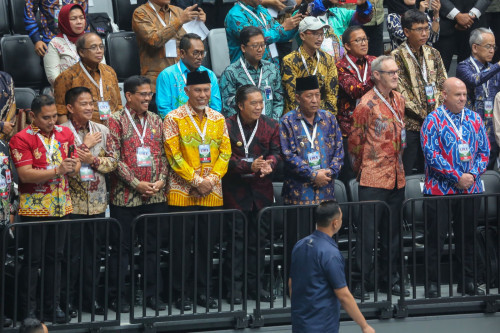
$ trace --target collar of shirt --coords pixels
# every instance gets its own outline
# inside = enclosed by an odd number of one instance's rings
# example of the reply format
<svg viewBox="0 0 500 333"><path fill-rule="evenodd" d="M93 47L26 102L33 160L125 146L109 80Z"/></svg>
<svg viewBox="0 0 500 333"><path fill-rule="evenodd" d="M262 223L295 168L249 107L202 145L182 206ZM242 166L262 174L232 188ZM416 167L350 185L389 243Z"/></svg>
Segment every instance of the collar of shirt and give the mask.
<svg viewBox="0 0 500 333"><path fill-rule="evenodd" d="M141 117L140 119L136 111L127 104L128 105L126 105L130 113L130 114L135 121L136 119L138 123L141 123ZM148 112L145 112L144 115L144 119L147 120Z"/></svg>
<svg viewBox="0 0 500 333"><path fill-rule="evenodd" d="M164 12L168 12L169 10L169 5L161 6L158 5L152 2L150 2L158 13L159 12L161 11Z"/></svg>
<svg viewBox="0 0 500 333"><path fill-rule="evenodd" d="M43 132L36 126L32 124L33 125L30 125L32 130L35 135L39 133L43 136L49 138L51 137L54 132L53 130L49 133L47 134Z"/></svg>
<svg viewBox="0 0 500 333"><path fill-rule="evenodd" d="M82 63L83 65L90 75L91 75L95 72L99 74L100 74L101 69L100 71L100 69L101 63L98 64L97 68L92 68L90 67L82 61Z"/></svg>
<svg viewBox="0 0 500 333"><path fill-rule="evenodd" d="M303 58L307 61L310 60L314 63L315 63L317 59L316 58L316 53L314 53L312 57L308 54L308 53L304 48L302 44L300 47L300 51L299 55L300 57L300 53L305 57ZM321 60L321 50L318 50L320 57Z"/></svg>
<svg viewBox="0 0 500 333"><path fill-rule="evenodd" d="M358 58L354 56L349 53L346 53L346 57L347 55L355 64L359 65L363 65L367 63L367 57L366 55L360 58Z"/></svg>
<svg viewBox="0 0 500 333"><path fill-rule="evenodd" d="M318 110L315 115L313 120L313 124L310 124L308 120L305 118L300 110L300 108L297 108L297 116L296 114L297 120L299 120L304 119L306 124L311 125L311 126L317 123L322 120L322 117L320 113L321 110Z"/></svg>
<svg viewBox="0 0 500 333"><path fill-rule="evenodd" d="M423 55L423 46L422 46L417 50L414 49L408 41L406 41L411 51L416 57L419 61L419 63Z"/></svg>
<svg viewBox="0 0 500 333"><path fill-rule="evenodd" d="M183 74L187 79L187 75L190 71L187 67L182 60L181 58L179 61L179 62L181 70L181 74ZM201 67L200 65L200 67L195 71L199 71Z"/></svg>
<svg viewBox="0 0 500 333"><path fill-rule="evenodd" d="M192 106L187 103L186 104L188 112L190 112L194 119L201 123L200 119L198 115ZM207 111L206 108L203 117L203 118L207 118Z"/></svg>
<svg viewBox="0 0 500 333"><path fill-rule="evenodd" d="M312 233L317 237L323 239L327 241L335 247L338 248L338 246L334 239L325 233L321 231L317 230L316 230Z"/></svg>
<svg viewBox="0 0 500 333"><path fill-rule="evenodd" d="M251 71L249 70L257 71L254 66L249 63L243 55L245 65L248 70ZM258 70L260 70L263 66L262 61L259 61L258 66Z"/></svg>
<svg viewBox="0 0 500 333"><path fill-rule="evenodd" d="M487 62L484 64L477 59L473 56L470 57L473 59L480 70L483 71L489 67L490 65L491 64Z"/></svg>
<svg viewBox="0 0 500 333"><path fill-rule="evenodd" d="M71 122L73 125L77 133L78 132L81 130L88 130L89 128L89 121L84 125L82 125L72 120L71 121Z"/></svg>

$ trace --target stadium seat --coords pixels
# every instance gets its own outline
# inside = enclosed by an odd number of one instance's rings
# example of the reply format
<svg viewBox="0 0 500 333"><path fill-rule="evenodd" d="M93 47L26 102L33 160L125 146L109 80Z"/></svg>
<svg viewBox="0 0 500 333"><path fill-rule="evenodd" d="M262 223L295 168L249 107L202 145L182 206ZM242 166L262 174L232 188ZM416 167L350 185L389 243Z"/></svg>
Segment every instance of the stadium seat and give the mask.
<svg viewBox="0 0 500 333"><path fill-rule="evenodd" d="M33 100L36 96L36 92L33 89L24 87L15 87L15 95L16 107L19 109L31 109L31 105Z"/></svg>
<svg viewBox="0 0 500 333"><path fill-rule="evenodd" d="M13 34L27 35L27 32L25 28L24 18L24 14L25 0L8 0L9 14L11 30Z"/></svg>
<svg viewBox="0 0 500 333"><path fill-rule="evenodd" d="M500 176L499 172L492 170L488 170L480 176L484 189L484 194L491 194L500 193ZM487 199L488 206L486 215L489 223L496 225L497 216L500 212L498 212L497 198L493 197ZM479 218L480 220L484 221L485 215L485 204L484 199L481 203Z"/></svg>
<svg viewBox="0 0 500 333"><path fill-rule="evenodd" d="M10 34L9 16L7 0L0 0L0 37L6 35Z"/></svg>
<svg viewBox="0 0 500 333"><path fill-rule="evenodd" d="M283 200L281 194L282 193L283 183L281 182L273 182L274 200L274 205L278 206L282 206L283 204Z"/></svg>
<svg viewBox="0 0 500 333"><path fill-rule="evenodd" d="M139 54L135 34L132 32L118 32L116 33L112 33L107 36L106 43L106 49L108 65L110 65L116 72L119 82L122 82L129 77L133 75L140 75L140 65Z"/></svg>
<svg viewBox="0 0 500 333"><path fill-rule="evenodd" d="M359 200L358 190L359 188L359 182L354 178L349 181L349 186L351 198L350 199L351 202L358 202Z"/></svg>
<svg viewBox="0 0 500 333"><path fill-rule="evenodd" d="M208 42L210 53L211 64L211 68L218 78L219 78L226 67L230 65L229 50L228 48L225 30L224 28L219 28L210 30L208 37Z"/></svg>
<svg viewBox="0 0 500 333"><path fill-rule="evenodd" d="M142 4L146 2L142 0L135 1L137 3L133 5L130 0L112 0L113 11L114 21L118 26L120 30L127 31L132 31L132 16L135 9Z"/></svg>
<svg viewBox="0 0 500 333"><path fill-rule="evenodd" d="M334 188L334 192L335 198L336 200L339 204L348 202L349 201L348 199L347 192L345 186L341 180L335 179Z"/></svg>
<svg viewBox="0 0 500 333"><path fill-rule="evenodd" d="M415 225L416 235L416 239L420 241L423 237L424 224L424 216L423 203L421 200L417 200L414 204L408 204L404 209L402 218L405 231L403 237L406 242L412 241L412 226ZM406 182L405 191L405 200L423 198L422 190L425 178L425 174L416 174L405 177ZM412 213L412 207L414 208Z"/></svg>
<svg viewBox="0 0 500 333"><path fill-rule="evenodd" d="M2 55L2 63L4 70L12 76L16 87L29 87L37 90L41 89L43 84L45 81L44 71L41 65L40 58L35 52L34 46L28 35L15 35L13 36L4 36L0 42L0 47Z"/></svg>

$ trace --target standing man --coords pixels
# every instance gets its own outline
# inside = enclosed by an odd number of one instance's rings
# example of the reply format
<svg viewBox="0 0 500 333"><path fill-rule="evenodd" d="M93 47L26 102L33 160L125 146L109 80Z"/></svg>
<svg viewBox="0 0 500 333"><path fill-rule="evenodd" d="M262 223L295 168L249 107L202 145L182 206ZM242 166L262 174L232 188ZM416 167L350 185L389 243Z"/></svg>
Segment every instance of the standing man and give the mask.
<svg viewBox="0 0 500 333"><path fill-rule="evenodd" d="M291 305L292 328L293 332L339 332L340 305L342 305L351 318L359 325L363 333L375 333L374 329L366 322L347 286L345 277L344 260L333 237L342 227L342 213L338 204L334 201L323 201L315 210L316 229L312 234L298 242L295 246L292 253L292 264L289 282Z"/></svg>
<svg viewBox="0 0 500 333"><path fill-rule="evenodd" d="M372 258L375 246L374 241L375 230L379 230L380 236L379 276L376 277L380 287L385 293L390 291L395 295L401 295L403 287L399 283L399 278L397 270L399 247L399 231L400 211L405 195L405 175L402 160L403 149L406 145L406 134L404 120L405 101L401 94L395 91L398 86L398 68L393 58L389 56L380 56L371 63L372 77L376 86L362 97L353 114L353 127L348 140L349 152L351 156L353 168L359 182L359 201L379 200L386 202L390 209L391 222L384 209L379 209L376 217L372 206L365 207L361 221L358 227L357 244L362 244L356 253L356 259L359 271L363 273L361 280L361 284L372 286L374 282L369 280L373 269ZM354 291L355 298L366 298L367 295L360 293L366 289L358 283ZM407 297L410 291L404 291ZM388 270L391 262L391 271Z"/></svg>
<svg viewBox="0 0 500 333"><path fill-rule="evenodd" d="M281 160L281 155L278 122L262 113L264 106L263 95L260 89L254 85L243 85L236 91L235 102L238 108L238 113L226 119L226 123L231 143L232 156L229 162L228 171L223 180L224 208L229 209L239 209L246 215L248 223L248 249L247 276L248 294L250 298L256 299L257 291L257 283L260 278L262 284L262 272L257 272L257 259L261 262L261 268L264 264L265 241L267 236L267 221L258 227L258 214L260 210L273 204L273 189L272 180L273 174ZM228 299L241 304L243 288L245 230L244 221L240 219L230 223L230 230L234 225L235 243L229 249L235 248L235 253L229 252L228 264L233 258L234 285L231 285L231 274L227 274L226 282L233 294L228 294ZM270 301L271 297L268 290L260 290L260 301ZM260 230L260 248L257 248L257 230Z"/></svg>
<svg viewBox="0 0 500 333"><path fill-rule="evenodd" d="M57 113L54 99L47 95L40 95L33 100L30 115L33 123L10 139L11 156L18 171L20 200L18 213L22 222L37 222L49 220L65 220L73 210L68 183L68 176L72 177L80 171L80 162L72 152L74 148L74 136L70 129L56 125ZM44 313L39 314L43 320L60 323L65 323L69 320L59 306L61 270L61 262L63 255L66 231L65 224L52 224L47 226L38 226L24 229L22 245L26 252L21 267L20 296L21 313L25 317L36 317L37 294L38 270L44 261L43 282L43 305Z"/></svg>
<svg viewBox="0 0 500 333"><path fill-rule="evenodd" d="M159 116L147 110L153 94L149 78L142 76L133 76L124 81L124 90L127 103L123 109L113 114L109 121L109 127L110 133L107 144L107 155L116 167L116 171L111 175L110 202L110 210L111 216L119 221L122 229L121 254L119 259L117 250L119 245L113 246L110 267L111 274L110 291L112 297L111 308L116 312L129 312L130 306L128 302L129 298L123 283L129 264L130 255L133 248L130 238L132 223L137 216L144 214L157 214L166 213L167 209L164 191L169 169L165 153L163 147L162 122ZM158 235L155 223L148 223L146 228L139 223L136 229L144 251L144 269L148 278L143 298L149 308L160 311L165 310L166 306L161 299L156 300L155 296L161 292L161 274L156 271L157 264L156 245ZM122 265L120 281L116 281L118 265ZM118 283L121 283L121 295L117 294ZM121 297L121 307L118 309L118 297ZM147 244L143 243L147 232ZM160 282L157 286L157 276Z"/></svg>
<svg viewBox="0 0 500 333"><path fill-rule="evenodd" d="M493 112L495 95L500 91L500 62L493 64L491 62L496 51L495 37L490 29L482 28L478 28L471 32L469 43L472 51L471 57L458 64L457 69L457 77L466 84L468 93L467 105L468 109L477 112L481 117L484 123L490 143L490 157L487 169L491 170L495 168L496 159L499 154L499 148L496 143L493 119Z"/></svg>
<svg viewBox="0 0 500 333"><path fill-rule="evenodd" d="M206 71L187 73L186 90L189 102L166 115L163 126L165 150L171 169L167 190L168 202L172 212L180 212L216 209L222 207L223 202L221 178L226 174L231 153L231 147L224 116L207 106L210 94L210 79ZM217 301L210 296L210 279L206 280L212 270L212 251L215 226L207 221L206 216L201 215L197 217L198 223L198 234L194 235L196 219L192 216L174 221L173 230L174 234L172 247L174 277L172 283L176 307L186 311L191 309L191 296L195 298L198 305L212 309L218 308ZM189 249L193 243L193 237L198 239L198 246L195 250L195 255L198 259L197 275L198 295L187 293L193 282L191 274L193 270L191 256L182 252L183 247ZM184 221L184 227L180 222Z"/></svg>
<svg viewBox="0 0 500 333"><path fill-rule="evenodd" d="M457 78L446 79L443 89L444 103L426 118L421 131L421 142L424 152L426 173L423 194L428 197L443 196L451 196L459 194L482 194L484 190L480 176L486 169L490 150L485 127L479 115L465 107L467 96L467 90L465 84ZM439 297L441 293L439 275L440 255L449 230L449 223L453 222L453 228L455 244L455 253L459 262L459 272L465 271L465 275L460 274L458 281L457 293L472 295L484 295L485 291L474 284L474 242L467 238L476 234L474 219L478 216L481 199L472 197L465 200L455 199L433 201L426 201L428 240L428 261L431 265L428 270L430 284L426 290L426 296L432 298Z"/></svg>
<svg viewBox="0 0 500 333"><path fill-rule="evenodd" d="M235 100L236 90L241 86L251 84L259 88L265 98L264 105L263 114L278 121L283 112L283 92L279 70L274 63L262 59L266 46L263 31L259 28L250 26L242 29L240 36L240 45L243 56L226 68L222 74L220 81L222 94L223 108L222 114L226 117L236 114L238 109Z"/></svg>
<svg viewBox="0 0 500 333"><path fill-rule="evenodd" d="M285 102L284 113L291 111L297 107L296 92L296 79L309 76L316 76L318 81L321 96L320 103L320 108L329 111L335 115L337 112L337 73L334 58L320 49L324 39L324 28L329 26L313 16L308 16L301 21L299 27L299 32L302 43L298 50L291 53L283 59L282 71L283 75L282 79L285 92Z"/></svg>
<svg viewBox="0 0 500 333"><path fill-rule="evenodd" d="M206 53L203 42L199 36L192 33L187 33L181 39L179 45L181 59L175 64L165 69L160 73L156 82L156 101L158 113L163 120L170 111L178 108L186 103L188 98L184 90L186 83L186 77L189 72L196 71L206 71L210 78L212 89L209 104L211 108L219 112L222 108L219 88L217 78L214 72L207 68L201 65Z"/></svg>
<svg viewBox="0 0 500 333"><path fill-rule="evenodd" d="M406 138L407 146L403 155L403 163L406 176L415 173L423 173L423 155L419 143L421 126L426 116L440 104L442 99L441 93L443 82L448 77L439 52L426 44L430 30L426 14L416 9L410 9L402 15L402 24L407 40L391 53L395 60L400 72L399 76L398 90L406 100L405 109Z"/></svg>
<svg viewBox="0 0 500 333"><path fill-rule="evenodd" d="M371 63L376 57L367 55L369 46L369 40L363 29L359 26L351 26L345 30L342 38L346 52L343 58L338 61L336 65L338 73L339 90L337 119L343 136L344 158L344 164L340 174L339 178L344 184L348 184L351 179L356 178L356 174L353 172L349 153L348 152L347 139L351 132L352 122L352 115L362 96L373 87L373 82L371 76Z"/></svg>

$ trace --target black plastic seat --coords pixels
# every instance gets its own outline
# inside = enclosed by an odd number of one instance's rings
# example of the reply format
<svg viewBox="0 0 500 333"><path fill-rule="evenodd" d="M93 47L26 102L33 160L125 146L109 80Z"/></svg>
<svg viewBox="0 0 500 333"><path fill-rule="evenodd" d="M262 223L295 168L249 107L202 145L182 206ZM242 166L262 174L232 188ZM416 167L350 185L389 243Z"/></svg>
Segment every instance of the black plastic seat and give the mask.
<svg viewBox="0 0 500 333"><path fill-rule="evenodd" d="M116 33L112 33L107 36L106 43L106 48L108 64L114 69L117 75L118 81L122 82L129 77L133 75L140 75L140 62L138 48L134 32L118 32Z"/></svg>
<svg viewBox="0 0 500 333"><path fill-rule="evenodd" d="M36 96L36 92L33 89L25 87L15 87L15 95L16 107L20 109L31 109L31 105L33 100Z"/></svg>
<svg viewBox="0 0 500 333"><path fill-rule="evenodd" d="M120 30L127 31L132 31L132 18L134 10L139 6L146 2L143 0L138 0L136 4L131 4L131 0L112 0L113 11L114 21L118 26Z"/></svg>
<svg viewBox="0 0 500 333"><path fill-rule="evenodd" d="M10 25L13 34L28 35L25 27L24 18L24 11L26 0L4 0L8 1L8 5ZM38 20L38 14L37 16L37 22Z"/></svg>
<svg viewBox="0 0 500 333"><path fill-rule="evenodd" d="M10 34L9 16L7 0L0 0L0 37L6 35Z"/></svg>

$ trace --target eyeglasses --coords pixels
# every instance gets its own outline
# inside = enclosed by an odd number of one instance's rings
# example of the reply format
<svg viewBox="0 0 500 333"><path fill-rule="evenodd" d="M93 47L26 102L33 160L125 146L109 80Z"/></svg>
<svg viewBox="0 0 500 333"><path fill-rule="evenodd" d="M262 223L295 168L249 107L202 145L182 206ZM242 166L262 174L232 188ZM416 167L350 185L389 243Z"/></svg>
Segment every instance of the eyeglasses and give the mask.
<svg viewBox="0 0 500 333"><path fill-rule="evenodd" d="M351 43L360 44L368 43L369 42L369 38L357 38L359 39L352 40Z"/></svg>
<svg viewBox="0 0 500 333"><path fill-rule="evenodd" d="M207 52L205 51L193 51L192 54L195 58L199 58L200 57L204 58L206 56Z"/></svg>
<svg viewBox="0 0 500 333"><path fill-rule="evenodd" d="M379 70L378 72L387 74L392 77L393 77L400 74L400 70L399 69L395 71L385 71Z"/></svg>
<svg viewBox="0 0 500 333"><path fill-rule="evenodd" d="M429 33L430 29L428 26L424 28L425 27L423 27L412 29L410 29L408 30L415 31L420 34L427 33Z"/></svg>
<svg viewBox="0 0 500 333"><path fill-rule="evenodd" d="M87 48L82 48L85 49L93 51L91 52L96 52L98 49L102 51L105 50L105 45L103 44L99 44L101 45L93 45Z"/></svg>
<svg viewBox="0 0 500 333"><path fill-rule="evenodd" d="M307 31L308 34L312 35L317 38L324 38L325 35L324 32L315 32Z"/></svg>
<svg viewBox="0 0 500 333"><path fill-rule="evenodd" d="M253 49L253 50L264 49L266 48L266 43L262 43L260 44L256 44L246 45L249 47Z"/></svg>
<svg viewBox="0 0 500 333"><path fill-rule="evenodd" d="M489 51L494 50L492 51L496 51L499 48L495 45L489 44L484 45L476 44L474 44L480 46L488 50Z"/></svg>
<svg viewBox="0 0 500 333"><path fill-rule="evenodd" d="M133 94L139 94L142 98L151 97L152 97L154 93L152 92L136 92Z"/></svg>

